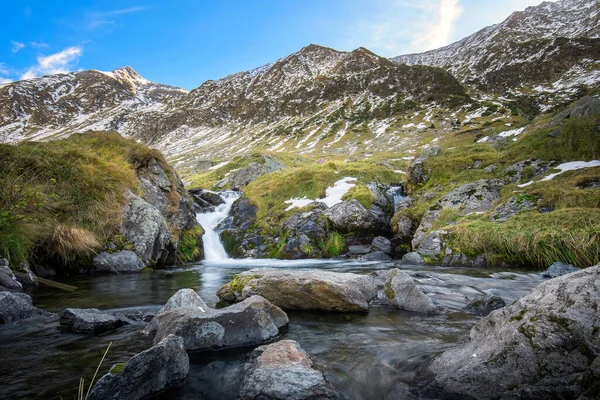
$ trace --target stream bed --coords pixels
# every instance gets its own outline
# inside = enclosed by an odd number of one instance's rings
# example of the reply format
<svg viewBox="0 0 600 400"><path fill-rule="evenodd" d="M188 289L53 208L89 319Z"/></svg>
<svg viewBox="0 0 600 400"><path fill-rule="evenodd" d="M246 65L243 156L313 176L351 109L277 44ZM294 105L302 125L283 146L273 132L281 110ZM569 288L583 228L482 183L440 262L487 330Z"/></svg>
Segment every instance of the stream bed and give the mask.
<svg viewBox="0 0 600 400"><path fill-rule="evenodd" d="M538 285L543 280L537 272L399 265L393 263L314 260L293 261L271 260L228 260L216 262L205 262L179 269L127 275L81 276L61 281L78 287L73 293L40 286L32 296L35 306L57 313L66 307L85 308L92 307L126 314L156 311L180 288L194 288L209 306L216 306L216 290L236 274L257 267L299 269L315 268L340 272L369 273L373 271L398 267L417 277L417 281L445 311L434 316L376 307L367 313L288 312L290 323L280 338L296 340L344 399L387 399L408 397L417 369L433 356L467 338L468 331L479 318L461 311L469 300L487 293L500 296L509 304ZM15 399L74 399L81 376L89 383L108 344L113 342L98 377L105 373L113 364L126 361L133 355L150 347L153 340L140 334L145 322L128 325L116 331L95 336L70 333L59 328L57 316L0 326L0 398ZM190 375L185 385L162 394L159 399L235 399L244 376L244 365L253 348L191 353Z"/></svg>

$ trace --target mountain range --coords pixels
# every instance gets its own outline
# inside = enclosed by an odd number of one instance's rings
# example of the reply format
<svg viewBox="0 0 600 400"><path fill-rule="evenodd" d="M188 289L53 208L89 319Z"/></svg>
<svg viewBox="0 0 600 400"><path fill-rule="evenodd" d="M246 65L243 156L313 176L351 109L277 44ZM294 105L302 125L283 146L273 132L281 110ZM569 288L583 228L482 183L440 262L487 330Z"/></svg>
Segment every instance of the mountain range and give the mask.
<svg viewBox="0 0 600 400"><path fill-rule="evenodd" d="M215 162L257 150L362 156L384 151L415 153L418 148L451 132L467 129L479 129L483 132L513 129L539 114L550 111L598 88L600 81L600 8L597 0L561 0L554 3L547 2L513 14L502 23L489 27L441 49L387 59L364 48L344 52L316 45L310 45L274 63L205 83L190 92L144 79L129 66L106 73L94 70L54 75L0 85L0 142L14 143L24 140L45 140L67 136L75 132L113 130L160 149L182 170L194 170L206 160Z"/></svg>

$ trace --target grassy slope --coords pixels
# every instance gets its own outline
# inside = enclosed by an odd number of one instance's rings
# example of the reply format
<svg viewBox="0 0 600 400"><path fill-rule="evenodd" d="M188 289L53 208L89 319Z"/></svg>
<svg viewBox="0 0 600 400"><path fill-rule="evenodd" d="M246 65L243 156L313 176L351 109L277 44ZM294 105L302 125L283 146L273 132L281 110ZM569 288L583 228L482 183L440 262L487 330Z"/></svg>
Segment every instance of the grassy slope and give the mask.
<svg viewBox="0 0 600 400"><path fill-rule="evenodd" d="M477 254L486 253L518 265L534 265L543 268L555 261L569 262L584 267L600 262L600 188L582 189L578 187L583 183L600 177L600 167L564 173L550 181L540 182L520 189L515 183L504 186L502 190L502 202L515 195L534 196L540 198L538 205L555 211L543 215L536 211L526 212L505 223L491 222L489 214L459 218L456 212L445 212L434 228L446 228L451 234L451 248L467 254ZM477 138L476 134L461 134L442 142L443 150L439 156L430 158L424 166L432 171L429 181L424 185L413 188L413 196L419 199L414 208L403 211L419 219L425 210L445 194L459 185L485 178L507 178L506 168L518 161L531 159L553 160L559 162L600 160L600 116L590 118L565 120L560 126L561 132L557 139L547 135L557 128L548 126L550 118L546 116L541 118L526 130L516 142L511 141L506 145L499 147L483 144L473 144ZM487 173L482 169L493 164L499 167L491 173ZM477 160L482 164L476 170L472 166Z"/></svg>
<svg viewBox="0 0 600 400"><path fill-rule="evenodd" d="M127 189L139 194L140 190L136 176L136 169L155 157L164 167L166 163L159 152L111 133L87 133L73 135L69 139L46 142L26 142L16 145L0 145L0 256L8 258L13 266L25 261L35 249L43 249L43 256L53 258L68 264L89 256L117 232L121 221L121 210L126 201L125 193Z"/></svg>

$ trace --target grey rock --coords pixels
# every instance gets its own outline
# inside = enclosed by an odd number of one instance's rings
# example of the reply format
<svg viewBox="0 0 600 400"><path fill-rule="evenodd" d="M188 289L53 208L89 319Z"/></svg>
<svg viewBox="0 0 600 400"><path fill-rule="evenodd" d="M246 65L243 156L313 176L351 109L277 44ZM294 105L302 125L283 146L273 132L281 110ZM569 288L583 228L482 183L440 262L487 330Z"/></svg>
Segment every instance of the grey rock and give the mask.
<svg viewBox="0 0 600 400"><path fill-rule="evenodd" d="M173 335L169 335L151 348L133 356L119 372L115 374L109 372L98 381L90 394L90 400L140 400L161 392L168 388L179 385L186 379L189 373L189 358L184 347L183 339Z"/></svg>
<svg viewBox="0 0 600 400"><path fill-rule="evenodd" d="M388 302L399 309L409 311L424 313L431 313L436 311L436 308L432 301L415 283L414 279L404 272L398 269L394 269L389 272L386 280L384 286L383 294Z"/></svg>
<svg viewBox="0 0 600 400"><path fill-rule="evenodd" d="M564 120L570 118L585 118L600 114L600 101L597 97L589 96L585 96L580 99L572 106L558 114L552 121L553 126L558 124Z"/></svg>
<svg viewBox="0 0 600 400"><path fill-rule="evenodd" d="M412 197L408 196L406 196L396 203L395 211L396 213L411 207L414 203L414 201Z"/></svg>
<svg viewBox="0 0 600 400"><path fill-rule="evenodd" d="M242 302L220 309L213 309L207 308L204 313L199 309L180 308L164 312L157 315L158 329L154 340L155 344L171 334L183 337L185 347L187 351L206 349L245 346L263 343L276 337L279 333L279 329L289 323L287 316L281 309L259 296L251 296Z"/></svg>
<svg viewBox="0 0 600 400"><path fill-rule="evenodd" d="M491 221L502 222L506 221L514 216L526 211L537 209L537 197L531 196L518 195L510 198L507 202L500 205L495 208L494 213L491 217Z"/></svg>
<svg viewBox="0 0 600 400"><path fill-rule="evenodd" d="M421 265L426 265L426 263L422 258L421 254L420 254L416 252L409 252L402 257L401 262L402 264Z"/></svg>
<svg viewBox="0 0 600 400"><path fill-rule="evenodd" d="M352 256L369 254L368 253L372 250L370 245L352 245L348 247L348 254Z"/></svg>
<svg viewBox="0 0 600 400"><path fill-rule="evenodd" d="M259 295L285 310L315 310L345 312L354 312L367 311L371 300L377 296L377 287L373 277L364 275L316 270L253 269L237 275L236 280L243 283L242 287L227 284L220 288L217 294L222 300L234 298L238 301L246 299L254 295Z"/></svg>
<svg viewBox="0 0 600 400"><path fill-rule="evenodd" d="M381 262L390 261L392 259L389 254L386 253L381 251L375 251L365 255L363 258L366 261L383 261Z"/></svg>
<svg viewBox="0 0 600 400"><path fill-rule="evenodd" d="M396 218L396 223L394 227L394 231L396 236L403 241L409 241L412 237L415 231L415 222L410 216L406 214L402 214Z"/></svg>
<svg viewBox="0 0 600 400"><path fill-rule="evenodd" d="M59 313L60 321L60 325L68 327L73 332L97 334L103 332L117 329L125 324L125 320L94 308L85 309L67 308Z"/></svg>
<svg viewBox="0 0 600 400"><path fill-rule="evenodd" d="M561 262L554 262L545 272L541 273L544 278L554 278L558 277L575 272L580 270L580 268L577 268L570 264L566 264Z"/></svg>
<svg viewBox="0 0 600 400"><path fill-rule="evenodd" d="M506 168L506 173L510 182L515 183L520 183L531 180L534 177L545 173L553 167L556 163L551 161L547 162L542 160L524 160L516 163Z"/></svg>
<svg viewBox="0 0 600 400"><path fill-rule="evenodd" d="M394 204L393 197L391 201L387 194L388 190L390 190L390 185L383 185L373 182L366 185L369 190L374 196L374 204L384 209L392 209Z"/></svg>
<svg viewBox="0 0 600 400"><path fill-rule="evenodd" d="M378 206L373 206L368 210L355 199L347 201L343 201L324 211L323 213L331 222L334 228L342 232L371 232L375 233L386 232L390 231L389 218Z"/></svg>
<svg viewBox="0 0 600 400"><path fill-rule="evenodd" d="M135 252L128 250L123 250L113 253L102 252L94 257L93 264L97 271L117 273L135 272L139 272L145 268L144 263L140 259Z"/></svg>
<svg viewBox="0 0 600 400"><path fill-rule="evenodd" d="M33 306L31 297L24 293L2 291L0 294L0 324L9 324L31 318L51 315L50 313Z"/></svg>
<svg viewBox="0 0 600 400"><path fill-rule="evenodd" d="M598 332L600 332L600 319L597 314L600 301L600 264L571 274L544 282L531 292L508 306L492 312L473 327L470 333L470 341L447 351L433 361L429 368L434 377L433 381L420 395L426 398L474 398L478 399L561 398L563 393L570 398L596 398L600 388Z"/></svg>
<svg viewBox="0 0 600 400"><path fill-rule="evenodd" d="M229 177L232 187L242 187L247 185L261 176L264 175L279 171L285 168L285 165L275 158L270 156L263 156L262 158L263 164L253 162L249 163L247 167L243 168L238 171L232 173Z"/></svg>
<svg viewBox="0 0 600 400"><path fill-rule="evenodd" d="M484 295L483 297L473 300L463 309L467 312L482 316L486 316L495 310L507 306L503 299L497 296L488 295Z"/></svg>
<svg viewBox="0 0 600 400"><path fill-rule="evenodd" d="M15 275L16 278L22 286L26 289L33 289L39 285L38 276L32 271L27 263L24 263L21 267L24 272L17 272Z"/></svg>
<svg viewBox="0 0 600 400"><path fill-rule="evenodd" d="M322 256L320 248L320 244L326 240L327 234L327 220L321 211L327 207L323 204L317 203L311 211L299 212L294 214L283 223L283 227L288 236L286 245L281 255L282 258L294 259L303 258L319 258Z"/></svg>
<svg viewBox="0 0 600 400"><path fill-rule="evenodd" d="M314 368L310 358L297 342L290 340L284 340L257 348L252 352L250 361L246 365L246 374L239 393L239 399L244 400L264 399L283 400L324 399L333 398L322 373Z"/></svg>
<svg viewBox="0 0 600 400"><path fill-rule="evenodd" d="M435 260L439 261L443 260L445 247L444 236L448 233L442 229L437 231L433 231L426 235L419 243L415 250L423 256L427 256Z"/></svg>
<svg viewBox="0 0 600 400"><path fill-rule="evenodd" d="M135 252L146 266L165 266L173 263L176 255L176 247L172 240L171 232L166 220L156 208L137 196L131 194L130 199L123 211L123 224L121 230L122 235L129 241L133 243Z"/></svg>
<svg viewBox="0 0 600 400"><path fill-rule="evenodd" d="M371 244L371 248L375 251L379 251L388 254L392 254L391 241L384 237L379 236L374 238Z"/></svg>
<svg viewBox="0 0 600 400"><path fill-rule="evenodd" d="M476 182L463 185L453 190L444 196L433 206L427 209L414 235L412 242L413 249L420 252L418 249L421 243L430 232L435 222L440 217L442 209L460 209L461 214L466 214L474 212L485 212L491 210L493 204L500 199L500 189L504 184L503 180L495 179L482 179Z"/></svg>
<svg viewBox="0 0 600 400"><path fill-rule="evenodd" d="M209 308L198 294L193 289L181 289L173 295L158 312L156 315L169 311L177 309L186 309L199 310L202 312L206 312ZM152 318L151 322L140 332L146 335L150 335L155 334L158 328L158 322L156 318Z"/></svg>
<svg viewBox="0 0 600 400"><path fill-rule="evenodd" d="M0 259L0 291L19 291L19 292L23 290L21 283L17 279L12 271L9 267L7 259Z"/></svg>
<svg viewBox="0 0 600 400"><path fill-rule="evenodd" d="M484 169L485 172L490 173L494 172L498 167L496 164L493 164L489 166Z"/></svg>
<svg viewBox="0 0 600 400"><path fill-rule="evenodd" d="M231 180L227 177L225 178L224 178L215 183L215 185L214 186L221 189L225 188L230 181Z"/></svg>

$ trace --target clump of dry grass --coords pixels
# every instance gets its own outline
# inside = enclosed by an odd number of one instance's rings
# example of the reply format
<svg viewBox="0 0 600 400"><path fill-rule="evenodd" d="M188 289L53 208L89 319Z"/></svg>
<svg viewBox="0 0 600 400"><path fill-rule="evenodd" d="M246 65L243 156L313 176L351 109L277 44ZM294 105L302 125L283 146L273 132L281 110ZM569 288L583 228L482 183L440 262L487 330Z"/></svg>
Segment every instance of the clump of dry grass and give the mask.
<svg viewBox="0 0 600 400"><path fill-rule="evenodd" d="M66 263L78 257L84 257L92 254L102 246L94 233L82 228L60 224L55 227L52 235L47 244L47 250L50 255Z"/></svg>

